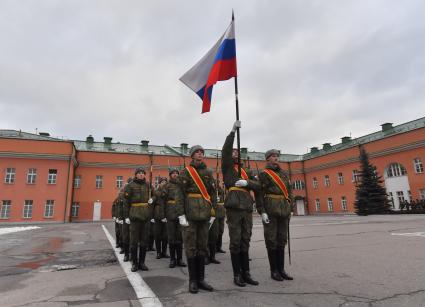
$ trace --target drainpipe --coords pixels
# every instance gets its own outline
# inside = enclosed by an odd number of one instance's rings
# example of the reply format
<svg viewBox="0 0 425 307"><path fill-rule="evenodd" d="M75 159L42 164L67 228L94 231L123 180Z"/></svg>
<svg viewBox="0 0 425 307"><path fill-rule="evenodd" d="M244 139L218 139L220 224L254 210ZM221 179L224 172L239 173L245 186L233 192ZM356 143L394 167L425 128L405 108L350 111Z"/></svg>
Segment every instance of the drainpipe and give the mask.
<svg viewBox="0 0 425 307"><path fill-rule="evenodd" d="M307 215L310 215L308 203L308 191L307 186L306 175L304 167L304 160L302 160L302 170L303 176L305 187L305 193L306 207L306 211Z"/></svg>

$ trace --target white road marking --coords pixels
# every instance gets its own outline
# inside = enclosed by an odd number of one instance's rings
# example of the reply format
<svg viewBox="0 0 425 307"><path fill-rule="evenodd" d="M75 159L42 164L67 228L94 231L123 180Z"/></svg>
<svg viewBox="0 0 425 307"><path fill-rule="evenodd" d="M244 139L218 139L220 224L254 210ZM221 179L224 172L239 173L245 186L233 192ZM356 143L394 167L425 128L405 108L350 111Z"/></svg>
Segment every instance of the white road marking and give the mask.
<svg viewBox="0 0 425 307"><path fill-rule="evenodd" d="M391 235L403 236L416 237L425 237L425 232L415 232L413 233L391 233Z"/></svg>
<svg viewBox="0 0 425 307"><path fill-rule="evenodd" d="M26 226L24 227L14 227L0 228L0 235L8 234L11 233L24 231L29 230L38 229L42 227L34 226Z"/></svg>
<svg viewBox="0 0 425 307"><path fill-rule="evenodd" d="M102 227L112 247L119 262L127 277L134 289L137 297L140 303L144 307L162 307L162 304L156 295L144 281L138 272L131 272L131 266L130 262L123 262L123 255L119 253L119 249L115 249L115 241L109 232L102 223Z"/></svg>

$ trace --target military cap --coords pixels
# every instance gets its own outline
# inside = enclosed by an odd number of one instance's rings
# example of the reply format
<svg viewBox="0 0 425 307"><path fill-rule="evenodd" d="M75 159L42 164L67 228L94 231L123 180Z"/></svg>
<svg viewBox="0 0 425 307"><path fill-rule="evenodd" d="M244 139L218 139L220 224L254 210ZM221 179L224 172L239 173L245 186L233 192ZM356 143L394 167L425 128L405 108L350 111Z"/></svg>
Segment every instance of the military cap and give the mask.
<svg viewBox="0 0 425 307"><path fill-rule="evenodd" d="M202 146L198 145L195 145L191 147L189 151L190 156L192 157L195 152L199 150L201 150L204 154L204 150Z"/></svg>
<svg viewBox="0 0 425 307"><path fill-rule="evenodd" d="M168 181L166 177L161 177L160 179L159 177L158 183L160 184L165 181Z"/></svg>
<svg viewBox="0 0 425 307"><path fill-rule="evenodd" d="M177 172L177 174L179 174L179 170L177 168L171 167L173 168L169 168L169 175L170 175L175 172Z"/></svg>
<svg viewBox="0 0 425 307"><path fill-rule="evenodd" d="M144 168L140 167L138 168L136 168L135 171L135 175L138 175L136 174L141 173L146 174L146 170L145 172Z"/></svg>
<svg viewBox="0 0 425 307"><path fill-rule="evenodd" d="M265 156L266 161L271 155L275 154L279 156L280 156L280 152L278 150L274 149L269 149L271 150L266 151Z"/></svg>

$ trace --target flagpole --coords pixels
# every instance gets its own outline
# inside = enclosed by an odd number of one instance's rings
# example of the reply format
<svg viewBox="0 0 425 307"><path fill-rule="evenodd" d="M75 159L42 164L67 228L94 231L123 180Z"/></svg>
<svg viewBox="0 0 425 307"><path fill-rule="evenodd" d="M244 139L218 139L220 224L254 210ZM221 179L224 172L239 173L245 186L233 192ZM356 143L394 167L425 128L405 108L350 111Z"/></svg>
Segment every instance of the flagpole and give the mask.
<svg viewBox="0 0 425 307"><path fill-rule="evenodd" d="M239 179L241 176L241 162L240 143L240 128L238 127L236 133L237 131L237 141L238 161L238 173ZM236 120L239 121L239 112L238 93L238 89L237 74L234 78L235 82L235 93L236 113ZM234 22L234 13L232 9L232 22Z"/></svg>

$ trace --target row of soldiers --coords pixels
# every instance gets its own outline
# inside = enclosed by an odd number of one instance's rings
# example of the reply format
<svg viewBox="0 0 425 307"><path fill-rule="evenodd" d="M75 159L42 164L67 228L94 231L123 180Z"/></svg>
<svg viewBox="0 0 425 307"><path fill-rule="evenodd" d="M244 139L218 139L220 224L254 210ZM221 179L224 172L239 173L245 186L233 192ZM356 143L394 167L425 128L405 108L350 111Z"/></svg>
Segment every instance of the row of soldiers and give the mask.
<svg viewBox="0 0 425 307"><path fill-rule="evenodd" d="M267 163L265 169L255 178L249 169L244 168L239 156L239 151L233 148L235 133L241 126L240 121L236 121L222 148L222 174L227 193L223 203L223 191L219 191L212 174L204 162L204 149L199 145L192 146L189 152L192 160L189 166L184 168L180 173L176 170L170 171L170 180L152 194L150 185L146 182L146 172L140 168L136 170L134 179L124 187L122 198L122 217L119 221L120 225L129 225L130 241L130 253L132 260L132 271L147 270L145 263L146 248L148 237L148 225L156 210L155 223L167 223L167 231L172 260L175 249L177 265L182 265L182 240L184 244L189 274L189 291L196 294L200 288L212 292L214 288L205 281L205 259L216 262L214 254L221 239L210 228L224 229L224 216L226 214L230 240L229 246L233 271L233 280L235 285L242 287L260 284L251 277L249 262L249 249L253 223L253 208L254 202L263 222L265 242L270 266L271 278L276 281L293 280L285 271L285 247L288 241L289 225L292 210L291 199L292 199L289 178L279 165L279 151L274 149L268 150L265 155ZM223 219L222 227L218 220Z"/></svg>

